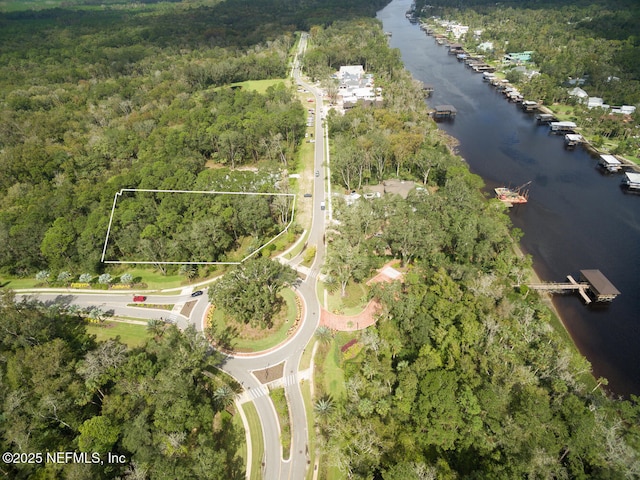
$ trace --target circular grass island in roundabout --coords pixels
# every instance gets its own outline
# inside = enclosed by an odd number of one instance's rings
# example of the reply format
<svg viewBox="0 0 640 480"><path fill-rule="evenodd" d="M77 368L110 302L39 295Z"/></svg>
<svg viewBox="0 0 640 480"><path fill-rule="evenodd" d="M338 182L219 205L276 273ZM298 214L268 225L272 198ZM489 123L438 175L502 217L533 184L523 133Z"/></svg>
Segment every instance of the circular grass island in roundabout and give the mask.
<svg viewBox="0 0 640 480"><path fill-rule="evenodd" d="M257 353L271 349L286 341L298 328L302 314L302 306L298 296L290 287L281 291L279 295L283 300L280 311L274 314L271 328L264 328L258 325L254 326L237 321L220 309L212 305L206 315L205 331L210 342L218 349L230 354Z"/></svg>

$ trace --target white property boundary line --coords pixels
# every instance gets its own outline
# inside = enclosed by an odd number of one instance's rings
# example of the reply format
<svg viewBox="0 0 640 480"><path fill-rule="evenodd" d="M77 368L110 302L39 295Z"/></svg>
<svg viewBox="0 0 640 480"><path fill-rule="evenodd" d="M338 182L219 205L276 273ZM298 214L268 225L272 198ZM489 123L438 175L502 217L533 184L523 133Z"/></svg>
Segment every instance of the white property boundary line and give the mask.
<svg viewBox="0 0 640 480"><path fill-rule="evenodd" d="M259 252L282 235L287 232L293 222L295 211L295 204L296 194L284 193L239 192L215 191L168 190L158 189L136 189L124 188L115 194L101 258L101 263L114 264L149 264L156 265L160 264L171 265L215 265L219 264L232 265L238 265ZM129 261L105 260L106 253L116 205L118 198L125 192L177 193L198 194L206 194L213 195L217 194L236 195L280 196L284 196L293 197L293 203L291 209L291 218L289 222L281 232L266 243L248 255L238 262L205 262L201 261L183 262L157 261Z"/></svg>

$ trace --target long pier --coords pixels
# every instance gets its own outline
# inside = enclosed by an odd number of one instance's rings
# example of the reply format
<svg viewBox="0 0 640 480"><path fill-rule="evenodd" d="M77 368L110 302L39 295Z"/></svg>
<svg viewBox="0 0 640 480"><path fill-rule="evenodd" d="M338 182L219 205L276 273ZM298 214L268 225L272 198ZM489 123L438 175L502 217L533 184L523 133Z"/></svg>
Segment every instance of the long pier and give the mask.
<svg viewBox="0 0 640 480"><path fill-rule="evenodd" d="M592 301L586 292L590 289L591 285L586 282L577 282L571 275L567 275L568 283L555 283L553 282L549 283L529 284L528 287L535 290L551 292L558 292L577 291L584 300L586 304L590 304Z"/></svg>

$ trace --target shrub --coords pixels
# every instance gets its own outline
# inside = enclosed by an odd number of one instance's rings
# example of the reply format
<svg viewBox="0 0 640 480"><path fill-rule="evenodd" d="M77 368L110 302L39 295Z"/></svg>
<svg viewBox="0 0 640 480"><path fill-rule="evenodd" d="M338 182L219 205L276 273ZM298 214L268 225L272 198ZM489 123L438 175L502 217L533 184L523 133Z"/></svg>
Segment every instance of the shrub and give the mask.
<svg viewBox="0 0 640 480"><path fill-rule="evenodd" d="M72 276L71 272L63 271L58 274L57 279L58 282L67 283L71 280Z"/></svg>
<svg viewBox="0 0 640 480"><path fill-rule="evenodd" d="M113 279L111 275L107 273L103 273L105 274L101 274L98 279L98 282L103 285L109 285L112 281Z"/></svg>
<svg viewBox="0 0 640 480"><path fill-rule="evenodd" d="M35 278L39 281L44 282L48 282L50 277L50 272L47 270L42 270L38 272L37 271Z"/></svg>
<svg viewBox="0 0 640 480"><path fill-rule="evenodd" d="M93 275L89 273L84 273L79 276L79 282L88 284L93 279Z"/></svg>

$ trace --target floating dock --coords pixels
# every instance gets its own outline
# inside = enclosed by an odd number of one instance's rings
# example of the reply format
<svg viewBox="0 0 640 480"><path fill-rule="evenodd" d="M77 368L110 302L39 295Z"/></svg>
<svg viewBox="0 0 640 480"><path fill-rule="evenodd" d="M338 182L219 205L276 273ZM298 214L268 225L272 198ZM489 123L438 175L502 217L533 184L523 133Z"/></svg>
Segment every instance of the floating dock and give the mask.
<svg viewBox="0 0 640 480"><path fill-rule="evenodd" d="M577 292L587 305L593 302L602 303L609 303L615 299L621 293L604 275L600 270L594 269L580 270L580 282L576 281L571 275L567 275L568 282L564 283L554 283L554 282L534 284L528 284L529 288L550 293L556 293Z"/></svg>

